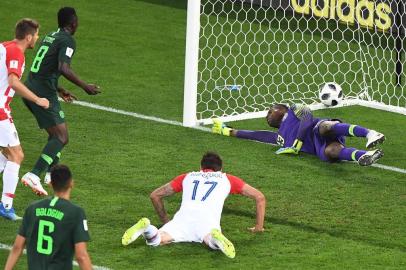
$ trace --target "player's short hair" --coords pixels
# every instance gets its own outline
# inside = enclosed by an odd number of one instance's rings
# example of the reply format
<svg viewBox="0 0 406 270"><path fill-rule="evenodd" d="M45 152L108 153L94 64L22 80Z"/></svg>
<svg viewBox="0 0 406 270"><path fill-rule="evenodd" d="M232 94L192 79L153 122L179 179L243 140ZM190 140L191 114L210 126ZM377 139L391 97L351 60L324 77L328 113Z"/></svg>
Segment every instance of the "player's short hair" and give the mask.
<svg viewBox="0 0 406 270"><path fill-rule="evenodd" d="M286 105L278 103L274 104L270 109L279 110L288 109L288 107Z"/></svg>
<svg viewBox="0 0 406 270"><path fill-rule="evenodd" d="M58 19L58 27L61 28L71 25L77 17L75 9L71 7L64 7L59 10L57 15Z"/></svg>
<svg viewBox="0 0 406 270"><path fill-rule="evenodd" d="M23 18L16 23L15 30L15 38L19 40L25 39L24 38L28 35L34 35L37 31L39 27L39 23L36 21L32 19L28 18Z"/></svg>
<svg viewBox="0 0 406 270"><path fill-rule="evenodd" d="M53 166L51 169L51 183L54 191L57 192L61 192L66 191L69 187L70 183L72 180L72 175L70 169L65 165L60 164Z"/></svg>
<svg viewBox="0 0 406 270"><path fill-rule="evenodd" d="M201 169L210 169L214 171L221 171L222 167L222 160L220 156L217 153L213 152L206 152L203 156L201 160Z"/></svg>

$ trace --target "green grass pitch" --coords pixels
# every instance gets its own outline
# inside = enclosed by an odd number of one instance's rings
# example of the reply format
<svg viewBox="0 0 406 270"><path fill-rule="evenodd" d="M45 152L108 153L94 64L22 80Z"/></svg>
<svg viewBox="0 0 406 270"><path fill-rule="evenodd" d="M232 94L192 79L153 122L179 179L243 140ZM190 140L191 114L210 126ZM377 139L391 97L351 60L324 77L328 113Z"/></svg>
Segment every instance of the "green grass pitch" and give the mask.
<svg viewBox="0 0 406 270"><path fill-rule="evenodd" d="M268 269L406 269L406 175L377 168L363 168L353 164L328 164L304 153L297 157L274 155L277 147L214 135L196 130L152 122L78 106L63 104L70 130L70 143L62 153L62 163L68 164L74 172L75 185L72 200L86 209L92 239L89 248L93 264L114 269L191 269ZM41 34L54 30L56 26L56 12L63 4L76 7L80 20L80 25L76 36L77 50L72 67L86 80L100 84L103 92L98 96L90 97L63 79L61 84L73 90L81 100L172 120L181 120L182 110L186 9L185 1L168 0L76 1L15 0L1 1L0 6L3 15L0 26L0 40L11 40L15 22L22 17L37 18L41 24ZM223 232L235 243L237 254L235 259L231 260L198 244L176 244L160 248L149 248L140 240L128 247L121 247L121 237L124 231L138 219L146 215L155 224L160 224L148 197L151 191L180 173L197 169L201 155L207 150L217 150L224 159L224 170L240 176L252 185L262 190L268 199L265 234L250 234L246 229L255 223L254 202L239 196L232 196L226 201L222 221ZM318 116L329 116L376 129L386 134L388 139L383 146L386 155L379 163L406 169L406 148L404 142L405 116L358 107L348 107L314 113ZM18 97L12 103L15 122L26 154L21 174L30 169L45 143L46 134L38 129L34 120ZM15 203L17 213L22 214L25 207L36 198L28 188L18 185ZM11 245L19 224L0 219L0 243ZM263 119L232 123L236 128L265 129L266 125ZM177 195L166 202L168 212L173 215L179 205L181 196ZM365 141L351 137L347 144L362 148ZM0 249L0 268L4 265L8 252ZM26 269L26 260L24 255L16 269ZM27 53L27 72L33 58L33 51Z"/></svg>

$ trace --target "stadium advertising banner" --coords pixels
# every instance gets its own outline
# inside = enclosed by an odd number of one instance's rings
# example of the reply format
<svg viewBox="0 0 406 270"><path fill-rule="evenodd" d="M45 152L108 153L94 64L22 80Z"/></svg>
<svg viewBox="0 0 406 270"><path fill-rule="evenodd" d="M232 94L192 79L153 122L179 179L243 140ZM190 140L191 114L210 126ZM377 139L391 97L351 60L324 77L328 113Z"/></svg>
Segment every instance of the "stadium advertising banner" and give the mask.
<svg viewBox="0 0 406 270"><path fill-rule="evenodd" d="M270 6L276 9L290 10L303 15L312 15L315 17L321 18L334 19L344 23L353 24L357 23L361 26L382 31L387 31L395 26L395 16L397 9L396 0L382 0L242 0L245 2L249 2L255 4L269 7ZM406 22L406 17L403 13L403 22Z"/></svg>

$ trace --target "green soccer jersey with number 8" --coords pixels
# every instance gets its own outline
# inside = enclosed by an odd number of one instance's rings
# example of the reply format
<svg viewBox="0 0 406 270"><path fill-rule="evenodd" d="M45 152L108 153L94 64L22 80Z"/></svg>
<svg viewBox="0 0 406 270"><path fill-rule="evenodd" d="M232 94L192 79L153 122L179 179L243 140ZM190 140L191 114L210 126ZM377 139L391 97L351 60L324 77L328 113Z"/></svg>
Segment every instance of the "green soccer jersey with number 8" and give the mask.
<svg viewBox="0 0 406 270"><path fill-rule="evenodd" d="M55 96L58 83L58 79L61 74L58 67L60 61L70 64L76 49L75 41L71 34L60 29L56 31L49 33L42 41L37 51L31 67L27 81L27 85L40 85L43 87L33 87L32 91L43 97L48 97Z"/></svg>
<svg viewBox="0 0 406 270"><path fill-rule="evenodd" d="M24 216L23 221L18 234L26 238L27 257L29 269L54 269L63 270L72 269L72 262L74 254L74 244L82 242L88 242L90 239L88 231L86 216L83 209L66 200L56 197L42 200L32 204L26 210Z"/></svg>

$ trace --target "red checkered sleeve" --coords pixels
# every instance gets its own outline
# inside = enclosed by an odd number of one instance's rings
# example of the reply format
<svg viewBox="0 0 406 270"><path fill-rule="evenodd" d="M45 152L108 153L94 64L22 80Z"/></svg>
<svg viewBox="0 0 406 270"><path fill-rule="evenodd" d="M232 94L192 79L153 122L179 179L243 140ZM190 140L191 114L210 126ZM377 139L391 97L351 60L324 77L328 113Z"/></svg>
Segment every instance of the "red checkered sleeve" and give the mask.
<svg viewBox="0 0 406 270"><path fill-rule="evenodd" d="M175 192L181 192L183 189L183 181L185 178L187 174L183 174L174 178L170 183L171 186Z"/></svg>
<svg viewBox="0 0 406 270"><path fill-rule="evenodd" d="M18 47L14 46L8 46L6 49L6 63L8 74L8 75L12 74L16 74L19 78L21 78L25 61L25 58L23 53Z"/></svg>
<svg viewBox="0 0 406 270"><path fill-rule="evenodd" d="M243 188L245 184L245 182L240 178L230 174L226 174L227 177L229 181L231 186L230 193L231 194L241 194Z"/></svg>

